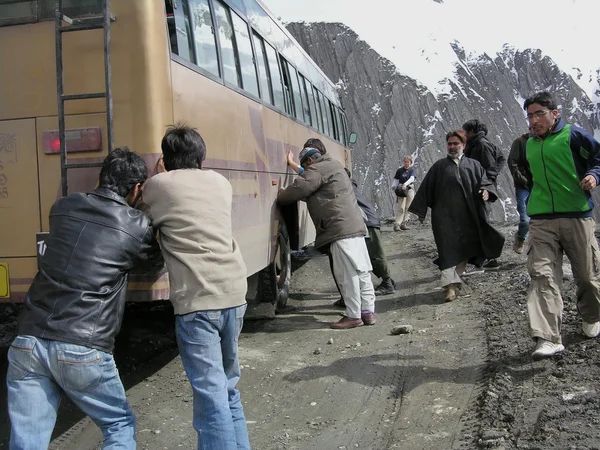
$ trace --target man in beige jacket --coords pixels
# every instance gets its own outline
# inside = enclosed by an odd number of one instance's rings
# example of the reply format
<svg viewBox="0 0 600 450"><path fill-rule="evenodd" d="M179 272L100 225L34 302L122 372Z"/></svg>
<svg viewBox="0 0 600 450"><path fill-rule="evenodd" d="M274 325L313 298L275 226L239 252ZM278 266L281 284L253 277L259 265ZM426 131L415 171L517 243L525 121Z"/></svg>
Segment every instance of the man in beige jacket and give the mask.
<svg viewBox="0 0 600 450"><path fill-rule="evenodd" d="M372 267L365 241L366 229L363 217L355 196L352 184L342 165L328 154L322 154L317 148L307 147L300 152L300 164L304 169L303 173L297 177L292 185L279 192L277 202L283 205L305 200L317 233L315 247L324 252L330 252L333 262L333 271L346 305L346 315L338 322L331 324L332 329L346 329L375 323L374 308L375 295L370 273Z"/></svg>
<svg viewBox="0 0 600 450"><path fill-rule="evenodd" d="M235 388L240 378L237 340L242 327L246 304L245 296L247 288L246 267L232 233L232 187L227 179L212 170L201 170L206 151L203 139L194 129L178 125L168 129L162 141L163 163L166 171L151 178L144 188L143 196L154 225L160 230L160 241L170 278L170 297L176 316L176 335L182 362L193 389L194 409L193 427L198 431L198 449L250 449L248 434L239 391Z"/></svg>

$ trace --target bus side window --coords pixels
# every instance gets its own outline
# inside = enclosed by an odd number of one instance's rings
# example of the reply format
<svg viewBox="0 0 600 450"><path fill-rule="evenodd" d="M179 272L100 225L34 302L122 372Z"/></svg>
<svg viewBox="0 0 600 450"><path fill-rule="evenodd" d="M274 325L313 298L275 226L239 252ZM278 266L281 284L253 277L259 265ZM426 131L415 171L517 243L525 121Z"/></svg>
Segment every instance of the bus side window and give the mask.
<svg viewBox="0 0 600 450"><path fill-rule="evenodd" d="M257 74L252 49L252 45L250 39L248 24L234 12L232 11L231 15L233 20L236 41L240 64L243 87L243 89L259 98Z"/></svg>
<svg viewBox="0 0 600 450"><path fill-rule="evenodd" d="M191 42L190 50L193 58L189 60L194 62L197 66L205 70L218 77L220 76L212 14L208 0L189 0L189 11L186 11L191 20L188 18L187 23L193 24L193 35ZM177 3L182 5L184 10L188 10L187 5L188 2L184 0Z"/></svg>
<svg viewBox="0 0 600 450"><path fill-rule="evenodd" d="M325 135L330 136L332 135L330 125L329 114L327 104L327 100L323 94L319 91L318 93L319 97L319 103L320 103L323 120L323 131Z"/></svg>
<svg viewBox="0 0 600 450"><path fill-rule="evenodd" d="M297 117L295 106L293 102L292 93L292 88L290 76L289 71L289 66L286 60L281 56L279 56L280 65L283 77L283 88L284 98L286 107L285 111L294 117Z"/></svg>
<svg viewBox="0 0 600 450"><path fill-rule="evenodd" d="M312 110L314 113L314 99L309 103L309 95L307 89L307 81L303 75L299 73L300 87L300 91L301 91L304 114L305 123L314 127L316 124L311 113L311 104L312 102Z"/></svg>
<svg viewBox="0 0 600 450"><path fill-rule="evenodd" d="M216 17L223 70L224 80L238 87L242 87L241 78L239 71L239 61L236 52L234 43L233 28L229 8L217 0L218 1L214 1Z"/></svg>
<svg viewBox="0 0 600 450"><path fill-rule="evenodd" d="M169 36L171 53L175 54L179 54L178 50L177 37L176 27L175 22L175 18L172 4L172 0L165 0L165 5L167 24Z"/></svg>
<svg viewBox="0 0 600 450"><path fill-rule="evenodd" d="M288 72L291 80L293 96L294 104L295 105L296 117L304 122L308 122L308 118L305 118L303 109L301 92L299 83L297 70L293 66L288 63Z"/></svg>
<svg viewBox="0 0 600 450"><path fill-rule="evenodd" d="M260 90L261 98L267 102L273 105L273 96L271 90L271 84L270 75L267 66L267 57L263 40L257 33L253 33L255 52L256 50L256 59L259 76Z"/></svg>
<svg viewBox="0 0 600 450"><path fill-rule="evenodd" d="M338 120L337 116L335 112L335 106L330 102L332 101L327 100L328 105L329 105L328 109L330 113L331 125L332 123L333 138L337 141L339 141L339 131Z"/></svg>
<svg viewBox="0 0 600 450"><path fill-rule="evenodd" d="M195 63L193 38L190 17L190 12L187 1L183 1L176 4L178 5L172 9L174 20L174 38L171 34L171 28L169 24L169 30L171 41L171 50L173 54L177 54L182 58L193 63ZM169 23L168 10L167 8L167 23ZM174 40L177 45L172 45Z"/></svg>
<svg viewBox="0 0 600 450"><path fill-rule="evenodd" d="M281 74L279 68L277 53L273 47L265 41L264 43L267 56L273 95L274 99L274 105L281 110L285 111L284 95Z"/></svg>
<svg viewBox="0 0 600 450"><path fill-rule="evenodd" d="M313 96L315 104L315 107L317 119L317 127L319 131L324 132L323 120L322 113L320 105L320 101L319 94L318 90L313 86Z"/></svg>

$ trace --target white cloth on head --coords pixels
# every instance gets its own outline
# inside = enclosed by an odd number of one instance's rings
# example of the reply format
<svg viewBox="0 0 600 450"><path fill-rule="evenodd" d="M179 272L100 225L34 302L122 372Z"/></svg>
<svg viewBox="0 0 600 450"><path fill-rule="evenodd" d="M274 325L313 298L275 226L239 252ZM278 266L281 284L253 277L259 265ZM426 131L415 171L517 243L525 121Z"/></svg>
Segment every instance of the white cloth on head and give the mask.
<svg viewBox="0 0 600 450"><path fill-rule="evenodd" d="M374 312L375 300L374 289L370 273L372 267L369 256L364 237L354 237L352 238L341 239L331 243L330 250L333 262L333 269L337 282L346 305L346 315L351 318L361 318L361 311Z"/></svg>

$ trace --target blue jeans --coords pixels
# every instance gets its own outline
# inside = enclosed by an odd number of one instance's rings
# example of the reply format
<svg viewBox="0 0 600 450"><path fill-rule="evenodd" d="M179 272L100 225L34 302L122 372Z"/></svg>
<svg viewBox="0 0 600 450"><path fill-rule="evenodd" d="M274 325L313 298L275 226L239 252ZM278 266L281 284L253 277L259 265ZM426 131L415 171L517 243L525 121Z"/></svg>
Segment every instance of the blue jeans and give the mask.
<svg viewBox="0 0 600 450"><path fill-rule="evenodd" d="M522 239L526 239L528 235L529 229L529 218L526 211L527 201L530 193L529 190L521 188L517 188L515 189L517 205L517 210L520 218L518 227L517 236Z"/></svg>
<svg viewBox="0 0 600 450"><path fill-rule="evenodd" d="M184 315L176 315L176 333L181 359L193 391L193 425L198 434L198 450L242 450L250 449L247 427L239 392L236 388L240 375L238 356L238 338L243 325L243 317L246 310L246 305L234 308L210 311L199 311Z"/></svg>
<svg viewBox="0 0 600 450"><path fill-rule="evenodd" d="M12 343L8 353L9 366L7 371L8 407L11 423L10 450L36 450L48 447L56 419L61 393L65 392L75 404L101 428L104 438L103 449L136 449L135 417L128 404L122 384L112 355L98 350L78 345L23 335L18 335Z"/></svg>

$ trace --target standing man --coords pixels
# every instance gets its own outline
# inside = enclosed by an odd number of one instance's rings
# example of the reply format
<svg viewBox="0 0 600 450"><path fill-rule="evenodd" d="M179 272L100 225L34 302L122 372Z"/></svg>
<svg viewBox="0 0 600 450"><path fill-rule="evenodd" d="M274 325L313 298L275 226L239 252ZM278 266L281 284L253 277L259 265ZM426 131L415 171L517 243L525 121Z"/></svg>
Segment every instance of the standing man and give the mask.
<svg viewBox="0 0 600 450"><path fill-rule="evenodd" d="M506 159L500 150L487 139L488 130L487 125L476 119L472 119L464 123L462 127L466 134L467 140L467 144L464 150L465 156L478 161L485 170L487 179L497 188L497 178L503 167L506 163ZM476 259L472 261L475 267L470 267L467 271L466 275L470 274L481 273L485 270L495 270L499 269L499 264L496 259L484 260ZM486 206L486 215L491 211Z"/></svg>
<svg viewBox="0 0 600 450"><path fill-rule="evenodd" d="M527 201L532 185L532 177L526 157L526 147L527 141L530 137L530 133L526 133L513 141L508 160L509 169L513 178L519 218L519 223L517 232L513 246L513 250L520 255L524 249L524 244L529 232L529 218L526 211Z"/></svg>
<svg viewBox="0 0 600 450"><path fill-rule="evenodd" d="M484 206L484 201L494 201L498 198L494 186L486 177L483 167L475 160L465 157L463 153L467 139L463 130L447 132L446 138L448 154L446 158L436 161L427 172L411 206L410 211L418 216L421 221L425 219L428 208L431 208L433 233L439 255L437 263L441 271L441 284L445 291L445 298L447 302L454 300L462 283L461 279L469 259L478 258L495 258L501 253L505 238L487 222Z"/></svg>
<svg viewBox="0 0 600 450"><path fill-rule="evenodd" d="M60 398L63 392L102 429L103 448L136 449L135 417L129 406L112 354L115 338L120 328L124 312L128 272L137 265L153 270L162 268L163 260L149 218L142 212L132 207L138 200L142 184L147 180L147 168L141 157L123 147L116 149L105 158L101 169L98 188L89 193L72 194L57 201L50 210L50 231L45 241L46 250L39 262L39 269L28 292L18 323L18 334L8 352L9 365L7 375L8 407L11 424L10 449L42 449L48 447L56 419Z"/></svg>
<svg viewBox="0 0 600 450"><path fill-rule="evenodd" d="M372 267L372 273L383 280L375 290L375 295L387 295L395 292L396 284L394 280L390 276L385 252L381 238L381 219L377 211L373 205L367 201L365 197L359 192L357 182L351 178L350 170L344 169L351 180L355 196L358 204L364 215L364 220L367 227L368 235L366 242L368 252Z"/></svg>
<svg viewBox="0 0 600 450"><path fill-rule="evenodd" d="M372 268L364 237L367 230L353 190L352 184L342 165L327 154L322 154L317 148L307 147L300 152L300 164L305 170L290 186L278 193L277 202L283 205L291 204L305 199L317 233L315 247L324 252L331 253L334 276L346 305L346 315L338 322L331 324L332 329L344 329L375 324L374 305L375 295L370 273Z"/></svg>
<svg viewBox="0 0 600 450"><path fill-rule="evenodd" d="M411 155L405 155L403 159L403 165L396 170L391 188L397 196L394 228L394 231L409 230L407 223L409 214L408 212L415 195L413 187L416 177L416 173L414 167L412 167L413 159Z"/></svg>
<svg viewBox="0 0 600 450"><path fill-rule="evenodd" d="M530 218L528 264L531 281L528 293L528 310L532 337L538 341L532 356L535 360L548 357L564 350L561 338L563 301L560 292L563 250L570 261L577 286L577 307L582 319L582 333L589 338L597 337L600 332L600 251L594 234L595 222L592 217L593 202L590 191L597 186L600 178L600 145L591 135L581 128L568 124L560 118L555 99L549 92L538 92L524 101L527 118L535 136L527 140L526 155L532 175L533 185L526 210Z"/></svg>
<svg viewBox="0 0 600 450"><path fill-rule="evenodd" d="M169 272L170 284L170 297L176 316L176 337L183 365L193 390L193 425L198 434L198 450L217 450L250 449L248 431L239 392L236 387L240 378L237 344L246 308L246 267L232 231L232 187L227 179L213 170L202 170L202 164L206 156L206 146L200 134L194 129L182 125L170 126L162 140L163 165L166 171L151 178L144 187L144 201L149 207L149 213L160 232L161 244Z"/></svg>

